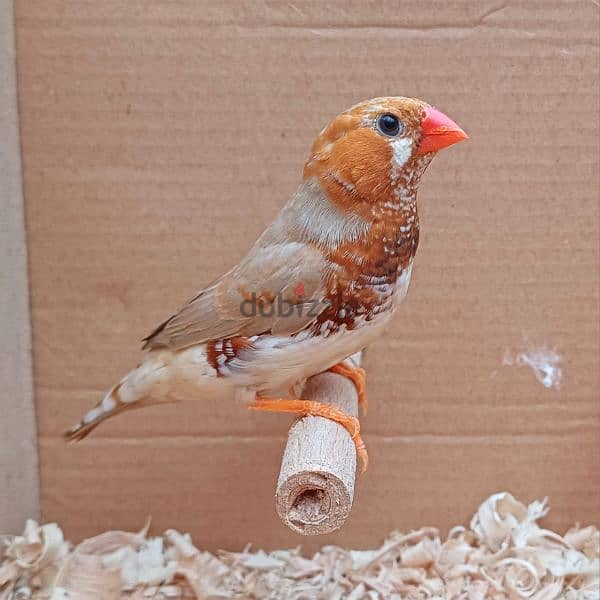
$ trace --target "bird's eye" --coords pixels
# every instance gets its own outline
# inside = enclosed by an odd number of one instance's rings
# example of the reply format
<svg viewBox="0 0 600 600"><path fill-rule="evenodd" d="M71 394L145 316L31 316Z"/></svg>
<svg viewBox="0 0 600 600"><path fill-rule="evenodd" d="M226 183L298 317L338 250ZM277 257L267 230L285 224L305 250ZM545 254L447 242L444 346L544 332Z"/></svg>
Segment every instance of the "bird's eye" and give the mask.
<svg viewBox="0 0 600 600"><path fill-rule="evenodd" d="M385 113L378 116L376 122L376 127L379 132L386 136L394 137L403 133L404 127L401 121L394 115L389 113Z"/></svg>

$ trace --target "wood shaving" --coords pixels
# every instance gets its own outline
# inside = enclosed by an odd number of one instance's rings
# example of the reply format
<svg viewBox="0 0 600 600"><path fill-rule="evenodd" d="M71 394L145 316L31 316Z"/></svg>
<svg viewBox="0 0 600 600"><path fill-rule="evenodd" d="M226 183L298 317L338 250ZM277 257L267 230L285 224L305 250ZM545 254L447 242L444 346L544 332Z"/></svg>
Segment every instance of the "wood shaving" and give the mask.
<svg viewBox="0 0 600 600"><path fill-rule="evenodd" d="M460 526L451 530L444 542L437 529L426 527L409 534L392 533L379 549L363 551L345 550L335 546L325 546L311 558L303 557L299 550L260 551L224 552L214 555L194 546L189 535L169 530L159 537L148 537L148 525L138 533L111 531L85 541L73 548L65 539L57 524L40 525L28 520L22 536L0 536L0 600L114 600L221 599L225 598L311 600L418 600L505 600L598 600L600 596L600 535L597 526L575 527L562 536L539 526L537 522L549 512L545 501L524 505L507 492L491 495L477 510L468 529Z"/></svg>

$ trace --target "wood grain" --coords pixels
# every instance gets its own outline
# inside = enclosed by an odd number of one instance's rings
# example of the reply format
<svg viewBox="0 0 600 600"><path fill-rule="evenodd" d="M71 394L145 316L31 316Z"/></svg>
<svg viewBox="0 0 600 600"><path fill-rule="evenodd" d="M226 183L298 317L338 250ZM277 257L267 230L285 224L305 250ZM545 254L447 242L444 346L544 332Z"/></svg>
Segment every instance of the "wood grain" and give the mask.
<svg viewBox="0 0 600 600"><path fill-rule="evenodd" d="M356 467L356 452L354 443L346 429L341 425L324 417L307 416L296 421L290 429L277 485L276 498L277 511L284 524L292 530L303 535L315 535L329 533L342 527L349 516L353 503ZM338 406L343 412L358 417L358 395L353 383L341 375L325 372L308 379L302 391L302 398ZM354 357L355 366L360 366L360 353Z"/></svg>

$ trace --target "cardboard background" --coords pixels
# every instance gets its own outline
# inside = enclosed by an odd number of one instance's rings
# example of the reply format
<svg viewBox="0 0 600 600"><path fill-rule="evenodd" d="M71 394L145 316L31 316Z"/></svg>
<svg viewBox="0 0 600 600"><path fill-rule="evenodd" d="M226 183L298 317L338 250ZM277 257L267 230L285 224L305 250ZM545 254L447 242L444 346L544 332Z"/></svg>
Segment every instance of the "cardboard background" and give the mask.
<svg viewBox="0 0 600 600"><path fill-rule="evenodd" d="M41 500L44 520L59 520L69 538L78 539L109 528L137 529L151 513L154 527L190 530L201 547L239 549L248 541L264 548L302 544L308 550L329 542L361 547L378 543L391 528L408 529L429 523L443 527L467 517L486 495L505 488L525 501L550 496L552 527L598 521L599 391L598 157L598 9L592 2L403 2L293 2L183 2L22 0L16 2L19 92L29 248L36 405L39 434ZM272 496L289 417L249 414L241 407L206 399L124 415L78 446L66 446L59 435L139 358L139 339L193 293L240 258L297 184L312 140L331 117L361 99L382 95L419 96L438 106L465 128L472 139L436 157L420 190L422 238L410 292L388 336L370 349L366 359L371 410L363 425L373 467L358 483L352 518L343 532L315 540L301 540L278 523ZM543 348L557 349L564 374L560 389L543 387L528 367L504 365L505 357Z"/></svg>
<svg viewBox="0 0 600 600"><path fill-rule="evenodd" d="M21 533L25 518L38 518L39 504L36 439L31 362L31 343L27 270L27 254L23 208L15 54L13 7L12 0L0 0L0 337L2 341L0 345L0 457L0 533Z"/></svg>

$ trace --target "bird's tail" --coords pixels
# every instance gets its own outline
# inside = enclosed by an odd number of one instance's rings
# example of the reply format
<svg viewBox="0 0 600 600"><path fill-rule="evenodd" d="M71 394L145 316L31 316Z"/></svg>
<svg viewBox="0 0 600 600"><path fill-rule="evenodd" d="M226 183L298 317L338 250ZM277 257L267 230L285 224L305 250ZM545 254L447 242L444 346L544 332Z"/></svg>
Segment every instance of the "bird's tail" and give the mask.
<svg viewBox="0 0 600 600"><path fill-rule="evenodd" d="M84 438L100 424L107 419L126 411L171 401L167 398L170 373L169 365L164 356L149 354L141 364L130 372L103 397L83 418L79 423L64 433L64 438L68 441L79 441Z"/></svg>

